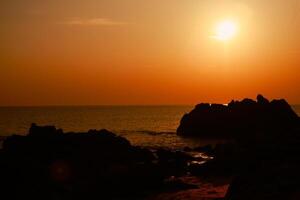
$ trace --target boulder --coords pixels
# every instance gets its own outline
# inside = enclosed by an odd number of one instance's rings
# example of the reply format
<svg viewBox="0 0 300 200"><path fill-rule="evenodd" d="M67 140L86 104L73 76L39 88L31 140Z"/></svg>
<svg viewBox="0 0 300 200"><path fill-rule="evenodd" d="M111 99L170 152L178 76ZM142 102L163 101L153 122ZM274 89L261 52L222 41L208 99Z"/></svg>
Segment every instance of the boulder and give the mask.
<svg viewBox="0 0 300 200"><path fill-rule="evenodd" d="M57 129L53 126L47 126L43 127L33 124L30 129L28 135L24 136L12 136L7 138L3 144L3 148L0 152L0 157L1 197L4 199L49 199L140 199L138 195L143 195L147 192L160 189L166 177L161 166L154 162L155 158L152 152L144 148L132 146L129 141L106 130L93 130L83 133L65 133L61 130Z"/></svg>
<svg viewBox="0 0 300 200"><path fill-rule="evenodd" d="M236 101L232 100L228 105L203 103L198 105L189 113L183 116L177 129L177 134L181 136L211 138L228 138L232 139L241 138L247 138L261 132L277 132L281 130L288 130L293 129L300 124L299 118L288 103L284 99L269 101L261 95L257 95L257 101L249 99L245 99L241 101Z"/></svg>
<svg viewBox="0 0 300 200"><path fill-rule="evenodd" d="M210 174L219 175L228 175L234 177L226 195L225 199L232 200L246 200L285 199L289 200L300 199L299 185L300 175L300 161L299 157L300 151L300 122L299 118L288 103L282 99L269 101L261 95L257 95L257 101L249 99L245 99L241 101L231 101L228 105L200 104L193 110L183 117L177 131L178 135L192 137L229 138L228 142L224 144L216 145L213 151L214 159L200 166L195 165L191 166L191 173L195 174L206 175Z"/></svg>
<svg viewBox="0 0 300 200"><path fill-rule="evenodd" d="M38 126L34 123L32 124L31 125L31 126L29 130L28 136L39 137L51 137L56 134L56 135L61 134L64 132L60 129L56 129L56 127L54 126Z"/></svg>

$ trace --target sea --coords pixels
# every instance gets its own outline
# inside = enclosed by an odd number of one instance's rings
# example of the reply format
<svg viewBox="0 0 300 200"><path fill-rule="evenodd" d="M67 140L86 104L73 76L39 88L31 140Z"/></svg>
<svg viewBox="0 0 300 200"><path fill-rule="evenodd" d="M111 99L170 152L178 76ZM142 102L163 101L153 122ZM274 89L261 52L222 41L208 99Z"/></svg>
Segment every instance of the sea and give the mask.
<svg viewBox="0 0 300 200"><path fill-rule="evenodd" d="M58 106L36 107L0 107L0 137L5 137L14 134L23 135L27 134L31 123L35 123L38 125L53 125L64 130L64 132L85 132L91 129L106 129L126 138L134 145L149 147L165 147L175 149L180 149L187 146L192 147L200 146L210 143L210 141L198 139L193 139L183 138L176 135L176 130L179 125L181 119L184 114L190 112L194 106L186 105L188 106ZM295 111L300 117L300 104L292 106Z"/></svg>

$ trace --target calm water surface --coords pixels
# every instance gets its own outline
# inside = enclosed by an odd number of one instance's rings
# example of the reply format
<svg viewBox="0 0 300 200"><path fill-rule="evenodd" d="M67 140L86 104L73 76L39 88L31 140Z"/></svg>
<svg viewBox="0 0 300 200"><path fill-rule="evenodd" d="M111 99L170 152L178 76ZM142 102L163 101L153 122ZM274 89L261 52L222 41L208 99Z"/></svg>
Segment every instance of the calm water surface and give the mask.
<svg viewBox="0 0 300 200"><path fill-rule="evenodd" d="M36 123L40 125L54 125L59 128L62 128L65 132L72 131L80 132L81 131L86 131L90 129L107 129L127 138L134 144L148 146L164 146L176 148L180 148L186 146L197 146L206 143L203 141L199 141L184 139L176 136L175 132L183 115L193 109L193 106L81 106L73 107L69 106L65 107L62 106L58 107L0 107L0 136L5 136L13 134L26 134L31 123ZM293 106L294 110L300 115L300 106Z"/></svg>

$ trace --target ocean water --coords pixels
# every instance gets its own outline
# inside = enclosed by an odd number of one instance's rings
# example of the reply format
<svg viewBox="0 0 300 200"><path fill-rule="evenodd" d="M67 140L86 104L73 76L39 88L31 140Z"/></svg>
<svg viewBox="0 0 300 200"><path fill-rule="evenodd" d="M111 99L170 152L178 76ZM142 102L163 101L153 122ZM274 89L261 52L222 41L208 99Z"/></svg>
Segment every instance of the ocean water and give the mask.
<svg viewBox="0 0 300 200"><path fill-rule="evenodd" d="M176 128L178 127L181 117L186 113L192 110L194 106L73 106L58 106L56 107L0 107L0 136L6 136L14 134L19 134L23 135L27 134L29 127L33 122L39 125L54 125L58 128L62 128L66 132L73 131L78 132L83 131L87 131L91 129L106 129L116 133L125 137L134 145L151 146L162 146L172 148L181 148L187 146L193 147L206 144L210 141L194 140L178 137L176 134ZM293 107L300 117L300 105Z"/></svg>

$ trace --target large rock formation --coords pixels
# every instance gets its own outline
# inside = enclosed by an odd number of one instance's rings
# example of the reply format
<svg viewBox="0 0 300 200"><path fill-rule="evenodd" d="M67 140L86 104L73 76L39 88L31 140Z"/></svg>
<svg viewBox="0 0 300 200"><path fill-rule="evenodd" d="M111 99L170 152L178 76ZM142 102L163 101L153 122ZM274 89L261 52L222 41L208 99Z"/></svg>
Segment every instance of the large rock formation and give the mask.
<svg viewBox="0 0 300 200"><path fill-rule="evenodd" d="M277 132L281 130L287 130L292 128L299 124L300 120L296 113L292 109L288 103L284 100L274 100L270 102L261 95L257 95L257 101L249 99L245 99L241 101L231 101L228 105L216 104L205 104L203 103L198 105L189 113L184 115L177 130L177 134L183 136L191 136L215 138L238 138L253 137L262 132Z"/></svg>
<svg viewBox="0 0 300 200"><path fill-rule="evenodd" d="M0 178L1 198L6 199L67 199L134 199L147 192L153 190L160 189L166 176L165 170L162 166L157 164L157 161L153 154L148 150L133 146L124 138L118 136L106 130L92 130L86 133L64 133L52 126L40 127L33 124L27 136L11 136L6 139L3 144L3 148L0 152Z"/></svg>
<svg viewBox="0 0 300 200"><path fill-rule="evenodd" d="M269 200L282 199L289 200L300 199L299 184L300 176L300 129L299 118L289 105L285 100L277 100L269 101L259 94L256 101L249 99L245 99L241 102L237 101L233 101L226 106L220 105L200 104L190 113L184 116L178 129L178 134L185 136L193 136L217 138L222 137L231 138L230 143L219 145L214 149L214 155L215 159L201 168L205 167L206 173L213 173L230 174L235 177L232 182L226 195L226 199L231 200Z"/></svg>

